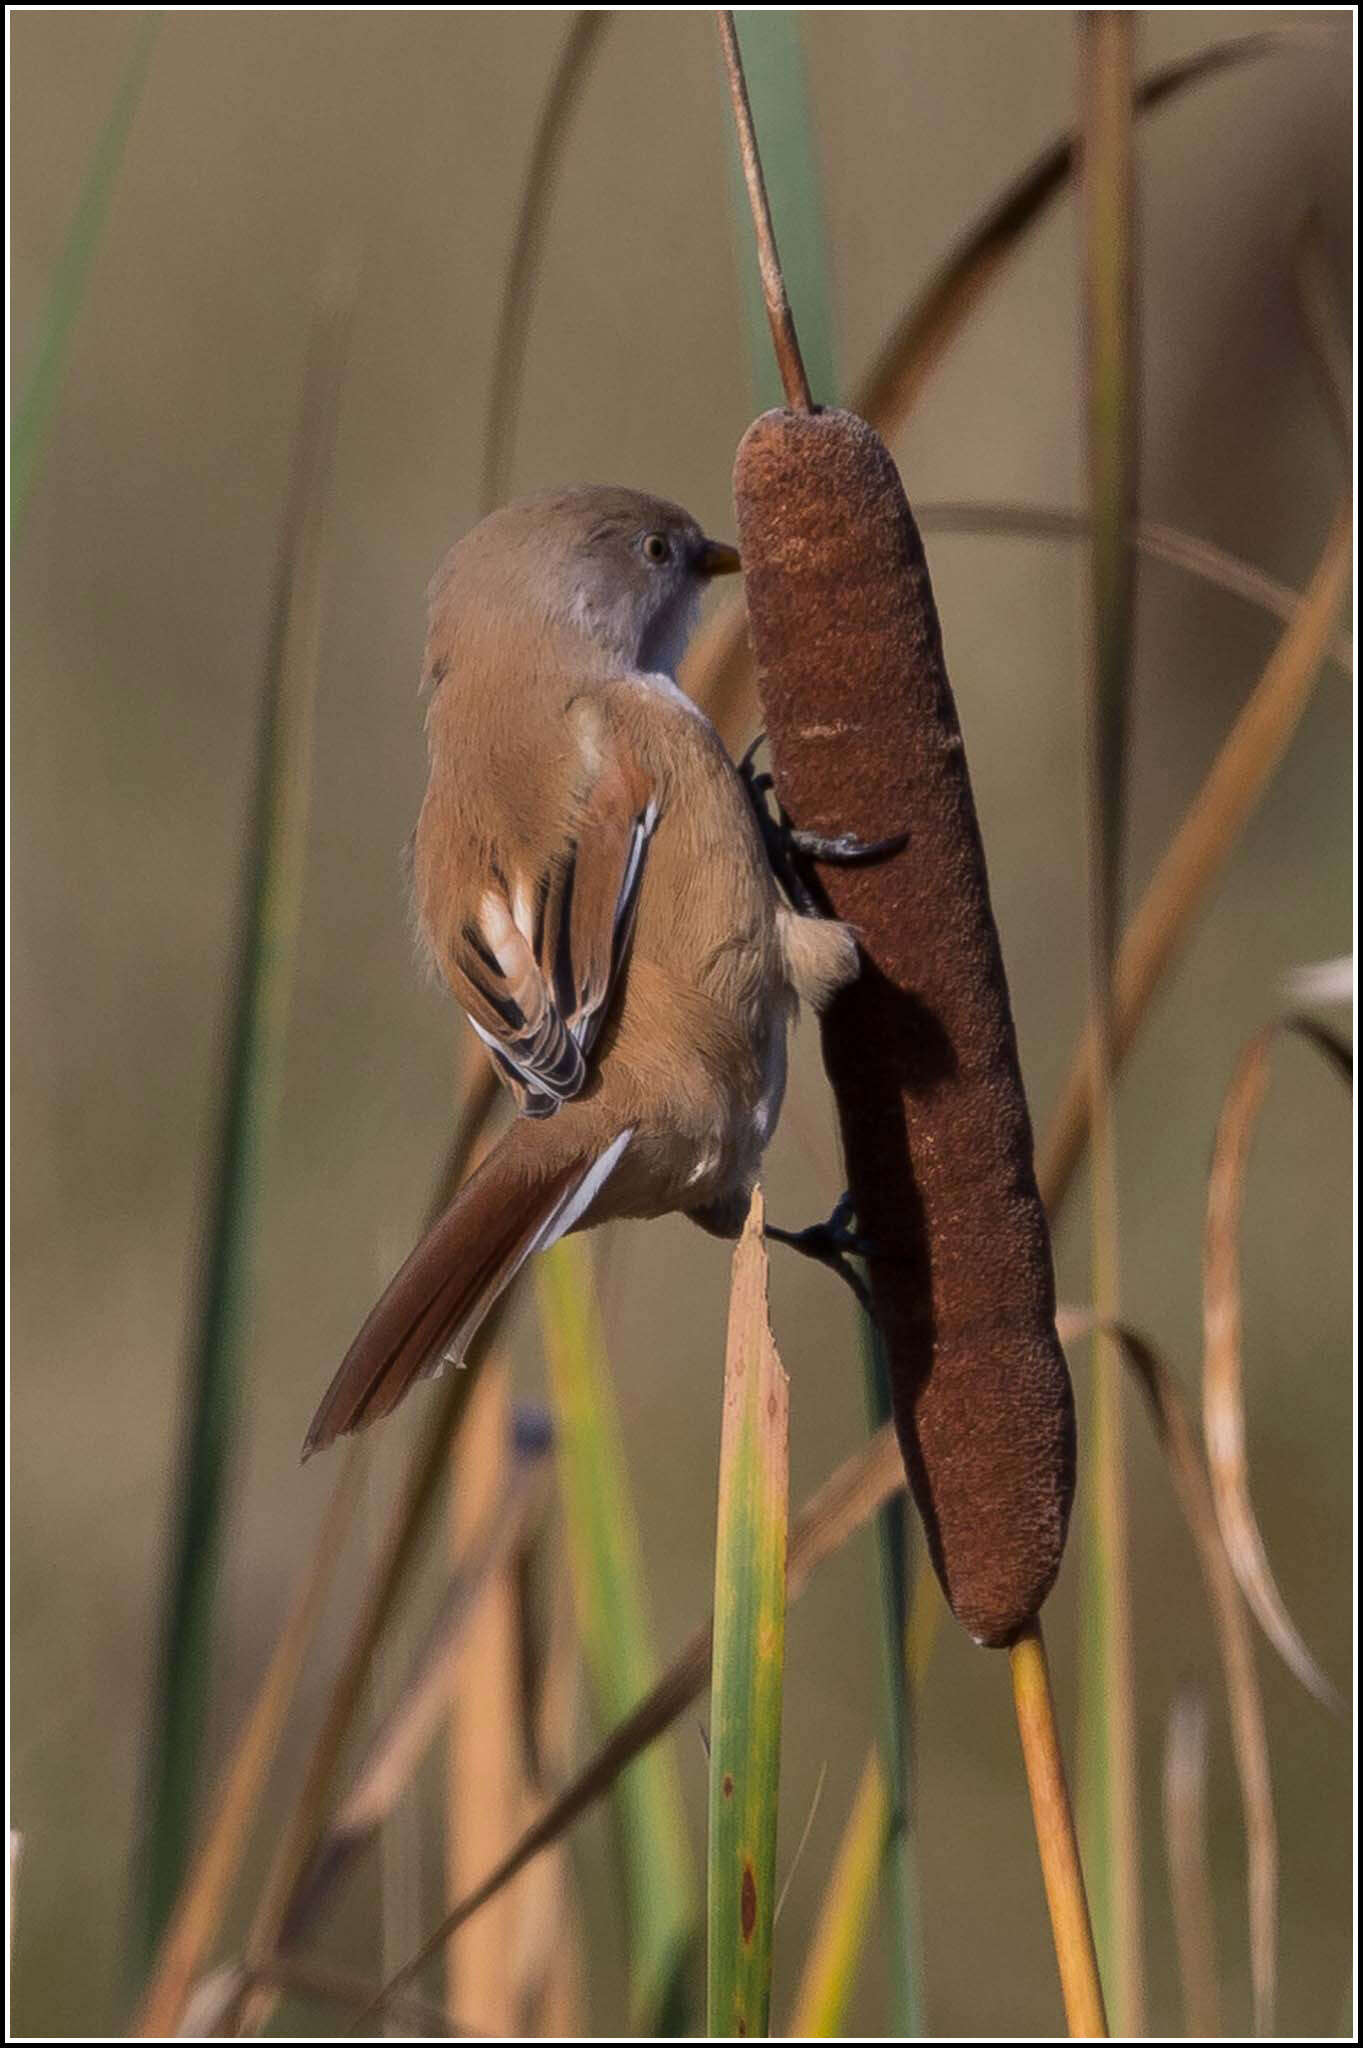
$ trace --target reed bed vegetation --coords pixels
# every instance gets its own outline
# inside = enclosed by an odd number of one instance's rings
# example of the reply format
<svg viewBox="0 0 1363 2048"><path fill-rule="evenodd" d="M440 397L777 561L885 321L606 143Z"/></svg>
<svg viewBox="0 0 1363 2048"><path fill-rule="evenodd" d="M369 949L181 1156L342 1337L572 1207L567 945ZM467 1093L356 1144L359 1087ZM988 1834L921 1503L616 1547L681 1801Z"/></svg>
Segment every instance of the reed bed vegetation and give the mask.
<svg viewBox="0 0 1363 2048"><path fill-rule="evenodd" d="M330 606L381 568L383 508L355 513L351 411L371 372L394 263L416 254L372 244L384 208L313 197L327 235L262 590L263 656L232 687L255 707L251 791L237 829L239 877L214 929L222 1027L191 1201L199 1233L179 1360L125 1382L156 1390L171 1479L142 1573L138 1787L103 2004L87 2018L150 2039L182 2032L586 2037L1351 2029L1343 1971L1352 1906L1279 1790L1282 1731L1333 1742L1347 1724L1345 1530L1282 1562L1287 1509L1264 1479L1296 1441L1266 1369L1311 1371L1310 1428L1342 1413L1341 1317L1301 1297L1257 1215L1348 1212L1351 1063L1341 1016L1284 990L1300 956L1178 1043L1200 1048L1204 1086L1173 1077L1165 1116L1151 1063L1221 892L1299 887L1321 848L1347 871L1336 786L1323 781L1334 836L1297 831L1296 752L1353 679L1350 345L1320 210L1348 164L1314 159L1283 242L1283 304L1333 467L1284 564L1253 560L1254 522L1191 523L1160 496L1160 423L1149 412L1168 308L1151 304L1165 214L1147 200L1166 127L1230 91L1269 132L1295 69L1347 64L1348 30L1326 14L1207 37L1148 66L1133 13L1064 16L1064 122L981 184L929 261L906 266L857 379L841 360L862 246L836 160L839 59L816 12L508 14L439 24L455 108L429 182L442 210L508 191L475 275L467 247L459 289L486 305L485 361L448 356L430 375L458 420L461 515L476 516L565 458L577 382L619 375L600 339L583 359L569 325L628 324L636 290L608 310L609 223L682 237L677 184L724 210L734 274L705 315L744 368L710 527L732 517L745 589L703 622L681 680L735 752L766 728L775 803L799 828L853 833L880 854L817 865L814 888L859 934L865 969L807 1034L776 1149L724 1278L710 1245L705 1287L661 1275L644 1311L632 1264L644 1225L567 1238L532 1263L473 1345L399 1420L276 1485L321 1504L305 1522L270 1504L268 1617L243 1628L234 1548L262 1342L252 1313L267 1269L294 1301L289 1346L268 1345L270 1428L329 1366L368 1247L326 1246L337 1307L318 1296L285 1080L341 1055L349 1039L310 1046L322 950L387 944L311 892L310 863L369 848L361 788L339 826ZM186 17L134 21L33 318L11 439L11 551L18 603L32 606L57 557L79 586L88 561L61 555L86 351L121 191L175 151L179 109L157 96ZM1035 715L951 654L963 589L982 618L1026 559L1070 564L1077 622L1064 720L1051 706L1057 769L1039 802L1073 814L1063 910L1010 926L1028 888L996 840L981 692L1020 732ZM918 492L915 460L936 391L976 363L989 310L1011 274L1044 267L1064 295L1077 372L1055 429L1075 458L1072 506L1045 504L1013 476L995 496ZM1205 693L1194 765L1151 793L1149 589L1235 618L1236 688ZM36 1785L22 1764L10 1789L26 1855L12 1878L18 2030L35 2036L75 2023L50 1960L80 1930ZM762 1229L783 1177L855 1200L860 1306L821 1304L811 1342ZM435 1214L504 1112L492 1066L477 1051L424 1103L425 1169ZM896 24L904 204L950 173L930 71ZM709 121L689 160L640 159L639 83L692 65ZM419 85L417 16L330 31L364 53L370 103ZM22 1086L46 1089L54 1188L34 1216L59 1214L67 1073L42 1076L32 1005L17 1012ZM496 83L487 67L510 52L515 118L475 166L459 154L463 111ZM934 1741L991 1718L990 1794L935 1775ZM38 1370L47 1248L20 1271L15 1384ZM355 1090L401 1050L357 974ZM971 81L991 32L962 32L960 122L986 124L1007 64ZM1245 425L1235 474L1285 474L1269 409ZM340 1105L308 1184L362 1173ZM36 1494L21 1497L18 1660L35 1585ZM1154 1161L1181 1167L1181 1223L1160 1237ZM691 365L665 358L647 403L692 405ZM701 1570L661 1571L658 1499ZM811 1379L853 1387L859 1406L816 1426ZM833 1652L832 1606L862 1603L856 1657ZM1200 1606L1165 1615L1157 1572L1198 1582ZM18 1412L18 1456L45 1468L37 1402ZM597 176L603 223L584 232L575 181ZM1274 1125L1270 1070L1310 1140ZM373 489L391 506L405 487L371 448ZM395 1182L375 1175L372 1221L387 1237ZM19 50L33 80L53 75L30 23ZM31 859L20 882L32 932L44 899ZM1319 880L1332 915L1348 896L1333 869ZM575 298L557 270L568 215Z"/></svg>

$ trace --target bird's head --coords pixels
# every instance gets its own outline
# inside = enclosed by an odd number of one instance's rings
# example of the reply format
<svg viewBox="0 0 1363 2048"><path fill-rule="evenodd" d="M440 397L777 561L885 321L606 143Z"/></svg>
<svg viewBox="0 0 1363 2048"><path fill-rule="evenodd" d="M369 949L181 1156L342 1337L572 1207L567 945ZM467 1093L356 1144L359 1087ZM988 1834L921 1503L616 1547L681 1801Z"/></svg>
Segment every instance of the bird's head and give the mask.
<svg viewBox="0 0 1363 2048"><path fill-rule="evenodd" d="M737 550L707 537L692 516L668 501L621 487L580 486L546 492L512 503L487 517L455 546L432 590L432 620L458 632L474 613L484 627L566 635L592 663L617 673L639 671L674 674L694 625L702 591L711 578L739 570Z"/></svg>

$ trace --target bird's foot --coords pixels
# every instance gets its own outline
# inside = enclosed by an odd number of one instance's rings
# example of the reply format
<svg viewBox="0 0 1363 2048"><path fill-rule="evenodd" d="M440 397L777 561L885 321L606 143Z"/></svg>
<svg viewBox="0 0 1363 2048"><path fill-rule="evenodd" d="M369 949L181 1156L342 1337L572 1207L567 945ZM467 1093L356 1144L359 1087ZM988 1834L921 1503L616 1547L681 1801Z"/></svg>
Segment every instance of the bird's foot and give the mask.
<svg viewBox="0 0 1363 2048"><path fill-rule="evenodd" d="M760 731L737 766L753 810L773 872L790 905L805 915L828 916L828 904L811 878L801 871L801 863L813 860L842 866L884 858L900 850L909 838L907 830L868 842L852 834L822 835L796 827L775 798L772 774L757 769L755 758L767 735Z"/></svg>
<svg viewBox="0 0 1363 2048"><path fill-rule="evenodd" d="M844 1192L826 1222L793 1232L767 1223L764 1236L790 1247L826 1266L844 1280L865 1312L873 1317L870 1294L861 1276L848 1261L850 1257L866 1258L880 1255L877 1248L852 1229L854 1206L850 1193Z"/></svg>

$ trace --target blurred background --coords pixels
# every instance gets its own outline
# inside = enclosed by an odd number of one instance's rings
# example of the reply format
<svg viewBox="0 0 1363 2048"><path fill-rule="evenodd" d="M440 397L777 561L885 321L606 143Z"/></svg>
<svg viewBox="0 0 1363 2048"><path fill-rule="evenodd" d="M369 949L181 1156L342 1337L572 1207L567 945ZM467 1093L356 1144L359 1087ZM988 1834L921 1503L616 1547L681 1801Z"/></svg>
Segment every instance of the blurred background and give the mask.
<svg viewBox="0 0 1363 2048"><path fill-rule="evenodd" d="M570 17L557 12L166 14L129 131L12 570L12 1818L24 1838L14 1929L13 2027L26 2034L101 2033L124 2025L137 1982L131 1893L179 1440L187 1324L221 1081L227 990L274 557L317 278L339 238L359 257L331 503L300 940L279 1116L267 1154L211 1673L206 1792L238 1735L335 1480L327 1459L299 1470L298 1443L337 1358L415 1231L450 1132L465 1027L414 964L400 858L425 786L418 676L427 579L474 517L499 299L536 113ZM1341 306L1350 304L1352 72L1346 42L1277 54L1200 87L1139 126L1143 512L1222 545L1298 590L1310 577L1341 484L1341 463L1293 303L1292 263L1303 216L1316 209ZM511 486L608 479L660 491L731 534L731 457L755 405L724 99L708 14L623 13L606 28L569 138L539 270ZM1195 1398L1201 1339L1199 1249L1210 1141L1239 1047L1282 1006L1287 972L1351 949L1352 696L1327 669L1283 766L1157 1001L1120 1085L1123 1304ZM1075 116L1075 22L1068 14L875 11L800 15L833 275L837 379L849 391L914 293L995 193ZM929 555L987 850L1034 1122L1046 1124L1084 1009L1080 553L1068 542L928 535ZM1254 1147L1244 1239L1246 1362L1254 1496L1287 1605L1338 1685L1352 1665L1350 1120L1345 1095L1321 1063L1284 1047ZM921 1700L918 1783L928 2029L941 2034L1049 2033L1060 2013L1004 1668L946 1623ZM710 1603L727 1252L677 1219L628 1229L597 1249L658 1651L669 1656ZM1077 224L1064 197L987 293L893 446L911 499L1077 505L1082 489ZM1249 2025L1240 1810L1202 1584L1143 1410L1131 1402L1134 1594L1152 2030L1178 2027L1178 1986L1159 1821L1159 1753L1173 1689L1192 1671L1212 1695L1209 1830L1228 2031ZM776 1936L777 2024L807 1944L879 1707L875 1550L864 1535L823 1569L789 1621L781 1869L827 1776ZM1141 887L1276 641L1273 619L1168 567L1141 566L1129 789L1129 896ZM12 354L20 391L59 254L140 22L135 15L48 11L12 15ZM1351 2032L1351 1741L1260 1645L1282 1841L1281 2027L1295 2034ZM776 1253L772 1318L792 1384L792 1498L801 1500L865 1433L851 1304L833 1278ZM386 1428L290 1722L269 1813L296 1782L403 1458L425 1415L420 1395ZM768 1210L786 1223L823 1217L841 1186L812 1030L803 1029L795 1104L769 1156ZM615 2033L627 2013L608 1828L593 1816L575 1834L592 2032ZM1139 69L1256 27L1331 16L1165 10L1138 21ZM377 1866L370 1862L315 1946L377 1977ZM1062 1713L1073 1730L1077 1546L1047 1612ZM704 1850L703 1702L672 1735L695 1849ZM1077 1183L1055 1243L1062 1300L1085 1300L1089 1225ZM428 1786L416 1930L439 1917L439 1776ZM851 2008L857 2031L884 2032L885 1962L876 1933ZM510 1326L518 1391L543 1393L532 1311ZM239 1944L270 1844L253 1848L223 1949ZM296 2004L289 2023L322 2032L327 2016ZM443 1569L437 1539L413 1615Z"/></svg>

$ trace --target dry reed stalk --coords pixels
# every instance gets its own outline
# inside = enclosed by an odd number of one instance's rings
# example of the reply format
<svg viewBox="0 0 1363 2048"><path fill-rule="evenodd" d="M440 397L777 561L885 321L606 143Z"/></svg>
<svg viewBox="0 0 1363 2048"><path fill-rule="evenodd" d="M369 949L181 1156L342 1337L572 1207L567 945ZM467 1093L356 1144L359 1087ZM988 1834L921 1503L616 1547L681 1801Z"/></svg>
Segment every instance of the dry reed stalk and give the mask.
<svg viewBox="0 0 1363 2048"><path fill-rule="evenodd" d="M526 1789L521 1741L520 1659L515 1585L505 1562L484 1587L449 1670L446 1766L445 1864L447 1900L456 1900L504 1851L519 1830ZM464 1556L505 1486L509 1462L511 1417L509 1358L500 1351L487 1359L461 1429L452 1446L449 1514L452 1560ZM511 1885L476 1924L467 1927L445 1952L446 2008L452 2019L462 2015L493 2038L513 2038L518 2022L514 1964L524 1900L523 1887Z"/></svg>
<svg viewBox="0 0 1363 2048"><path fill-rule="evenodd" d="M398 1694L371 1734L327 1830L295 1886L281 1940L282 1946L295 1949L315 1922L320 1908L399 1806L437 1732L448 1718L450 1671L459 1656L469 1622L477 1614L485 1589L510 1569L541 1520L546 1487L545 1454L540 1445L518 1446L515 1459L493 1507L456 1563L432 1621L405 1670Z"/></svg>
<svg viewBox="0 0 1363 2048"><path fill-rule="evenodd" d="M580 2037L585 2029L586 1997L581 1928L568 1845L560 1839L526 1871L526 1909L522 1917L516 1975L522 1992L521 2031L559 2040ZM534 1703L535 1753L518 1828L526 1827L570 1773L581 1686L581 1658L572 1585L567 1573L559 1570L553 1579L537 1699Z"/></svg>
<svg viewBox="0 0 1363 2048"><path fill-rule="evenodd" d="M1160 522L1141 521L1134 531L1134 545L1147 558L1178 568L1265 611L1286 624L1292 621L1302 602L1302 594L1218 546ZM916 513L923 532L1017 536L1023 538L1087 539L1092 523L1081 513L1036 505L943 501L921 505ZM1351 680L1354 672L1352 640L1348 634L1337 634L1326 651L1329 659Z"/></svg>
<svg viewBox="0 0 1363 2048"><path fill-rule="evenodd" d="M423 1917L423 1814L405 1786L377 1822L377 1869L380 1934L379 1975L386 1974L409 1948ZM395 1433L386 1433L366 1444L367 1495L365 1505L366 1562L370 1564L381 1535L383 1510L397 1485L402 1463L402 1448ZM400 1704L408 1659L406 1618L402 1616L377 1647L371 1676L369 1710L382 1724ZM401 2033L402 2021L389 2011L383 2019L383 2031L390 2037Z"/></svg>
<svg viewBox="0 0 1363 2048"><path fill-rule="evenodd" d="M1293 282L1298 312L1311 361L1330 421L1338 451L1348 474L1353 448L1353 393L1352 352L1344 328L1324 246L1323 228L1319 212L1311 211L1302 223L1293 270Z"/></svg>
<svg viewBox="0 0 1363 2048"><path fill-rule="evenodd" d="M1203 1247L1203 1434L1218 1524L1232 1570L1263 1631L1301 1685L1332 1712L1343 1713L1343 1701L1310 1652L1292 1620L1273 1575L1249 1494L1244 1397L1239 1237L1244 1205L1250 1145L1267 1088L1269 1061L1273 1045L1284 1030L1296 1032L1320 1050L1348 1085L1352 1080L1352 1054L1340 1040L1310 1019L1293 1017L1271 1024L1254 1037L1241 1055L1225 1097L1217 1127L1208 1182Z"/></svg>
<svg viewBox="0 0 1363 2048"><path fill-rule="evenodd" d="M1057 1727L1047 1661L1039 1622L1033 1620L1013 1643L1009 1653L1016 1717L1028 1783L1069 2033L1072 2037L1106 2038L1107 2022Z"/></svg>
<svg viewBox="0 0 1363 2048"><path fill-rule="evenodd" d="M1147 1402L1182 1511L1198 1555L1222 1663L1243 1814L1247 1853L1247 1900L1255 2032L1272 2033L1277 1973L1278 1845L1263 1702L1254 1660L1252 1631L1219 1530L1210 1486L1193 1430L1172 1376L1150 1343L1129 1327L1119 1326L1109 1333L1118 1342ZM1092 1331L1092 1316L1061 1311L1062 1335L1074 1339Z"/></svg>
<svg viewBox="0 0 1363 2048"><path fill-rule="evenodd" d="M247 1942L247 1969L252 1974L275 1956L323 1831L325 1811L354 1715L364 1690L373 1654L386 1626L446 1468L448 1441L459 1422L476 1377L472 1363L467 1371L449 1374L391 1516L331 1692L328 1708L314 1741L291 1811L282 1828L264 1888L257 1905ZM240 2023L245 2031L264 2024L270 1995L251 1987ZM493 1341L495 1313L485 1328L484 1343Z"/></svg>
<svg viewBox="0 0 1363 2048"><path fill-rule="evenodd" d="M216 1935L295 1691L302 1662L341 1552L344 1534L358 1495L363 1461L352 1446L338 1474L310 1565L299 1586L228 1771L216 1809L166 1929L130 2030L141 2037L166 2036L177 2031L193 1982Z"/></svg>
<svg viewBox="0 0 1363 2048"><path fill-rule="evenodd" d="M1212 2039L1221 2033L1216 1956L1214 1904L1207 1856L1206 1793L1208 1757L1206 1700L1199 1688L1185 1683L1172 1702L1167 1725L1162 1788L1165 1842L1185 2020L1184 2033L1191 2038Z"/></svg>
<svg viewBox="0 0 1363 2048"><path fill-rule="evenodd" d="M1080 1786L1098 1935L1117 2031L1127 2035L1144 2031L1144 1982L1127 1459L1120 1355L1106 1331L1120 1316L1120 1244L1111 985L1123 865L1127 727L1135 612L1138 380L1135 329L1135 191L1132 136L1132 18L1112 9L1078 17L1082 149L1080 165L1087 476L1090 522L1085 691L1086 765L1085 781L1090 1082L1090 1172L1092 1293L1098 1320L1093 1334L1080 1721Z"/></svg>

